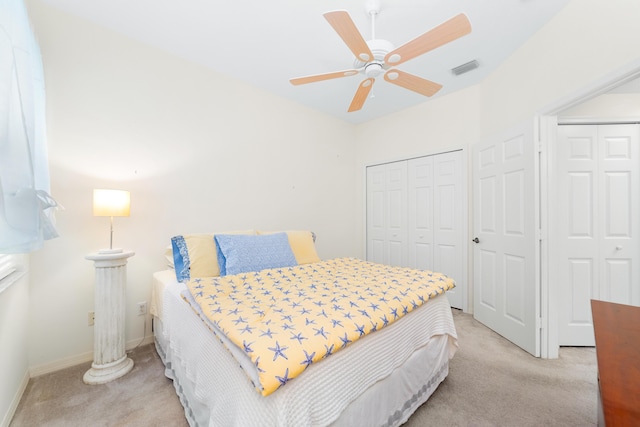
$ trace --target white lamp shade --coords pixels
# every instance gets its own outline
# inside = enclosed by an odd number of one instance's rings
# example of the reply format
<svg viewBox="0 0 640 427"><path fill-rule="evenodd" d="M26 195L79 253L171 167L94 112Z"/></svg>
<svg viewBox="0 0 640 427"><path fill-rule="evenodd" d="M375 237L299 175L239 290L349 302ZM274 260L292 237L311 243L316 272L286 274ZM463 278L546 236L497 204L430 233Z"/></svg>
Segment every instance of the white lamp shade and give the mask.
<svg viewBox="0 0 640 427"><path fill-rule="evenodd" d="M130 192L122 190L98 189L93 189L93 216L130 216Z"/></svg>

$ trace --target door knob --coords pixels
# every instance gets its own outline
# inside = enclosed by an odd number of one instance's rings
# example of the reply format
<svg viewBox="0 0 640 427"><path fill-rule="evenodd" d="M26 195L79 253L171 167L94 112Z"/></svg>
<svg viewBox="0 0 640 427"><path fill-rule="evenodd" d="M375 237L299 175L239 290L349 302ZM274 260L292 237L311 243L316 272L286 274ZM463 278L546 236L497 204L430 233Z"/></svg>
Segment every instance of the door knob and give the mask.
<svg viewBox="0 0 640 427"><path fill-rule="evenodd" d="M623 249L623 247L619 245L615 247L616 251L619 251Z"/></svg>
<svg viewBox="0 0 640 427"><path fill-rule="evenodd" d="M479 240L476 236L472 241L475 243L479 243Z"/></svg>

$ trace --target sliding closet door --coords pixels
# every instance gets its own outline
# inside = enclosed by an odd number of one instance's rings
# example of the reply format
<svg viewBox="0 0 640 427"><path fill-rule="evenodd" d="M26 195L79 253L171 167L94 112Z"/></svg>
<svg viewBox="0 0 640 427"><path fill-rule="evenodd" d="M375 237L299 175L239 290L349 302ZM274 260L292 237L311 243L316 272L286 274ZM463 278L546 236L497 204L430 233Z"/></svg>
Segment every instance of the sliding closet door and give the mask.
<svg viewBox="0 0 640 427"><path fill-rule="evenodd" d="M367 260L397 266L407 266L407 161L401 161L392 163L368 167L367 172Z"/></svg>
<svg viewBox="0 0 640 427"><path fill-rule="evenodd" d="M463 204L467 197L464 191L462 172L462 150L408 160L408 217L409 267L441 272L456 280L456 289L446 292L452 307L462 309L466 307L465 294L466 280L464 270L464 261Z"/></svg>
<svg viewBox="0 0 640 427"><path fill-rule="evenodd" d="M447 292L451 307L462 309L467 305L464 299L466 283L463 264L464 255L463 230L463 204L467 198L463 191L462 164L462 151L456 151L433 156L434 184L433 204L434 232L433 266L432 270L444 273L456 281L456 287Z"/></svg>
<svg viewBox="0 0 640 427"><path fill-rule="evenodd" d="M425 270L434 270L434 224L433 205L434 183L434 155L408 160L408 167L408 267Z"/></svg>
<svg viewBox="0 0 640 427"><path fill-rule="evenodd" d="M368 167L367 172L367 260L393 265L441 272L456 280L456 288L446 293L453 308L467 309L464 234L464 204L467 199L464 183L463 151L445 153Z"/></svg>

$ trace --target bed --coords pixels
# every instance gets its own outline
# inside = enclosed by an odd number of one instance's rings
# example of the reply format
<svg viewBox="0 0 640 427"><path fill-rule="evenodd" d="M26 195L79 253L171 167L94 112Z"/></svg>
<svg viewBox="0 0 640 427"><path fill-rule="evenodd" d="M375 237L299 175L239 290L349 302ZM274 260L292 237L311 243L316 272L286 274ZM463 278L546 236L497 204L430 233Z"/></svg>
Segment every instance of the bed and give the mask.
<svg viewBox="0 0 640 427"><path fill-rule="evenodd" d="M225 264L212 233L200 238L208 245L208 263L214 256L219 263L212 272L198 272L197 260L205 251L197 251L194 244L173 244L174 254L182 247L183 255L193 248L189 261L174 259L174 268L154 273L151 312L154 317L154 334L157 351L166 367L165 374L172 380L190 426L343 426L366 425L396 426L404 423L417 408L427 400L448 374L449 361L457 349L457 338L450 307L445 292L447 286L420 301L416 296L414 305L407 304L405 315L376 327L371 318L371 332L342 346L317 357L294 376L271 387L260 377L262 369L250 372L255 360L242 355L242 345L234 347L233 338L221 333L231 328L224 321L237 322L238 317L226 316L209 319L195 297L203 283L208 282L216 289L225 284L236 287L241 279L254 274L262 280L277 273L288 275L315 274L321 270L343 269L343 265L367 266L378 270L390 267L352 259L318 260L309 232L289 232L284 234L295 257L295 264L236 274L231 263L225 277L220 276L220 266ZM280 341L290 356L296 334L287 330L291 335L280 334ZM251 258L261 258L250 252L229 253ZM186 268L196 275L188 278L180 277ZM268 317L262 316L269 326L274 325ZM256 330L267 331L267 326L258 326ZM287 300L287 304L297 307L298 303ZM442 278L437 273L421 272ZM204 273L213 275L201 280ZM272 233L279 236L282 244L282 233ZM271 361L271 354L262 358ZM289 284L278 289L288 289Z"/></svg>

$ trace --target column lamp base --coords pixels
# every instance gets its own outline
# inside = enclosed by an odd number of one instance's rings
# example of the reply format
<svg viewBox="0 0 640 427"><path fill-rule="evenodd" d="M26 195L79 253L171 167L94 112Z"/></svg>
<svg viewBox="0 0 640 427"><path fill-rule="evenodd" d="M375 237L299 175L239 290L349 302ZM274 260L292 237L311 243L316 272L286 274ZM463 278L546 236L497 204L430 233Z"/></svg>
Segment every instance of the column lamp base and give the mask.
<svg viewBox="0 0 640 427"><path fill-rule="evenodd" d="M123 376L132 370L134 364L133 361L125 356L117 361L101 365L93 363L91 368L86 372L83 378L84 383L91 385L104 384Z"/></svg>

